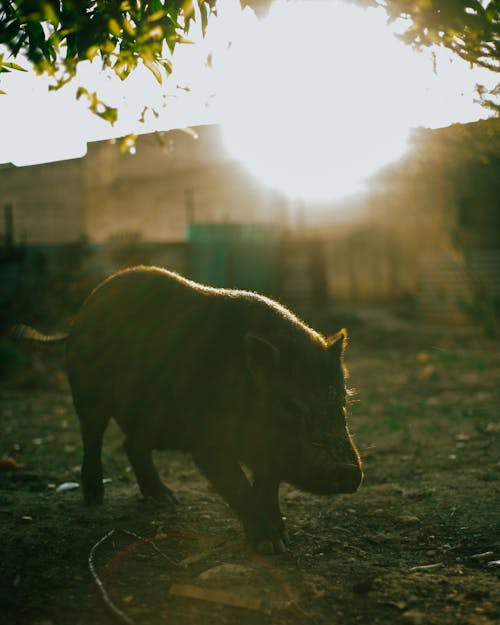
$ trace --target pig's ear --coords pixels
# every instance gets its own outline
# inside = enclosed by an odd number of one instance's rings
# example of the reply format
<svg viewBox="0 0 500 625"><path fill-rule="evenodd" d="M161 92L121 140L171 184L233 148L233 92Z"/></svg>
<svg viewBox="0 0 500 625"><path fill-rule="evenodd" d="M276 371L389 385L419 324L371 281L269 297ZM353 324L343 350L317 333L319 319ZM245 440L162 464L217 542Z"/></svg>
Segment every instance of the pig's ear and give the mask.
<svg viewBox="0 0 500 625"><path fill-rule="evenodd" d="M247 332L244 337L244 345L246 366L252 376L257 383L264 382L276 367L280 359L280 352L276 346L266 339L250 332Z"/></svg>
<svg viewBox="0 0 500 625"><path fill-rule="evenodd" d="M328 352L331 357L337 360L342 360L345 348L347 344L348 340L348 335L347 330L344 328L338 332L327 339L327 346Z"/></svg>

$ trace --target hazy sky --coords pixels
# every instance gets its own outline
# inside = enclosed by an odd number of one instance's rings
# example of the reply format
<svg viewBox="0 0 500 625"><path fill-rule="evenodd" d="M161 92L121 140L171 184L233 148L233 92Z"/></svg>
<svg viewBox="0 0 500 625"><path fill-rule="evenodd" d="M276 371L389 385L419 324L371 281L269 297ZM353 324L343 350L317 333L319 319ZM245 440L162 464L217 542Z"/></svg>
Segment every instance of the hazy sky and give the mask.
<svg viewBox="0 0 500 625"><path fill-rule="evenodd" d="M377 10L365 11L341 1L304 0L288 3L277 1L266 19L259 22L250 10L241 13L238 0L221 0L219 18L213 21L203 42L195 30L189 35L197 44L179 46L175 61L176 72L162 88L145 68L123 81L102 72L99 62L83 64L74 82L57 92L47 92L49 80L26 73L2 74L1 88L9 93L0 97L1 136L0 141L0 161L23 165L85 155L87 141L207 122L223 122L227 146L264 182L296 196L318 199L342 195L356 189L363 177L403 152L409 128L417 126L438 127L488 116L486 111L473 102L475 83L495 84L492 72L473 70L447 53L438 53L436 74L429 52L417 54L395 39L393 32L402 26L387 27L384 13ZM76 102L75 91L80 84L97 93L105 103L120 106L120 118L113 128L90 113L84 100ZM146 104L157 110L159 118L147 113L145 125L137 122Z"/></svg>

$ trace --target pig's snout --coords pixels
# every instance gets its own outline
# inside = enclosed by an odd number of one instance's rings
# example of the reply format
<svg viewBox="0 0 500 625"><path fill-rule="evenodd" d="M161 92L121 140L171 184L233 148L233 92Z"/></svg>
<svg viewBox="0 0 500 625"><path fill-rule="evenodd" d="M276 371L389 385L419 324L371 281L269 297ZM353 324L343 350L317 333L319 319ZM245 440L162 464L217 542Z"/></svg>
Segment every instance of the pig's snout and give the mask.
<svg viewBox="0 0 500 625"><path fill-rule="evenodd" d="M340 464L335 469L335 485L334 489L336 493L355 493L361 484L363 477L363 473L360 467L354 464Z"/></svg>
<svg viewBox="0 0 500 625"><path fill-rule="evenodd" d="M348 463L335 463L329 465L327 469L323 463L322 468L318 467L314 474L307 472L294 481L291 480L296 486L314 494L321 495L345 494L355 492L359 487L363 478L363 473L360 465Z"/></svg>

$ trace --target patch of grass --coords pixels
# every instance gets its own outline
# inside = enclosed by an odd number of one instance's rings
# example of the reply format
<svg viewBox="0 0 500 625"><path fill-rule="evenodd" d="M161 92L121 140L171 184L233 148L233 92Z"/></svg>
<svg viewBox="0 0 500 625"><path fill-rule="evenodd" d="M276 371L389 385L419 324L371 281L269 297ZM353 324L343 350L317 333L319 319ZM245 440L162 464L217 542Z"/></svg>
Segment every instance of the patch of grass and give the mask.
<svg viewBox="0 0 500 625"><path fill-rule="evenodd" d="M384 406L386 414L392 417L398 417L398 418L407 414L409 406L408 403L397 398L390 398Z"/></svg>
<svg viewBox="0 0 500 625"><path fill-rule="evenodd" d="M356 417L365 414L367 407L366 403L356 399L354 400L350 400L348 406L349 415L352 417Z"/></svg>
<svg viewBox="0 0 500 625"><path fill-rule="evenodd" d="M402 424L400 419L395 416L385 418L382 422L382 425L386 428L393 432L399 431L403 428L403 424Z"/></svg>
<svg viewBox="0 0 500 625"><path fill-rule="evenodd" d="M449 416L450 421L455 423L459 423L467 421L477 420L477 413L469 407L462 407L459 412L455 412Z"/></svg>
<svg viewBox="0 0 500 625"><path fill-rule="evenodd" d="M430 433L439 433L443 431L443 426L440 424L434 422L430 422L423 428L425 432Z"/></svg>
<svg viewBox="0 0 500 625"><path fill-rule="evenodd" d="M408 423L395 416L373 416L369 421L356 427L356 431L360 432L373 434L374 433L381 433L389 431L392 432L398 432L408 427Z"/></svg>
<svg viewBox="0 0 500 625"><path fill-rule="evenodd" d="M428 506L434 506L439 504L440 503L438 499L434 494L427 494L423 500L424 504Z"/></svg>
<svg viewBox="0 0 500 625"><path fill-rule="evenodd" d="M500 480L500 473L496 471L490 470L492 471L488 471L482 475L482 480L488 482L495 482Z"/></svg>
<svg viewBox="0 0 500 625"><path fill-rule="evenodd" d="M483 370L487 368L488 364L487 358L483 354L469 350L457 349L435 349L432 354L432 358L435 363L441 365L444 369L449 370L459 369L462 370Z"/></svg>

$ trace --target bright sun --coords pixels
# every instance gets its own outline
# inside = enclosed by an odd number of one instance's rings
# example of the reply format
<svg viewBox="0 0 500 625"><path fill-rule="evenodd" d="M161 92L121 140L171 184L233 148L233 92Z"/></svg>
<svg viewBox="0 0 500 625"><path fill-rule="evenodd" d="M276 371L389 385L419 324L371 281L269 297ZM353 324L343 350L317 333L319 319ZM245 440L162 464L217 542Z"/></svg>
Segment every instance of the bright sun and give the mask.
<svg viewBox="0 0 500 625"><path fill-rule="evenodd" d="M250 9L241 12L240 0L217 0L218 17L210 20L206 38L201 37L199 19L193 24L188 37L197 44L177 46L175 53L174 72L162 87L145 68L140 68L123 83L111 73L103 71L100 62L81 64L75 80L58 91L48 91L49 78L35 77L33 71L1 74L8 96L0 96L0 118L10 120L1 131L0 161L22 165L83 156L88 141L205 123L222 122L227 146L236 158L245 163L258 179L300 201L337 199L360 189L366 177L404 151L409 129L416 126L437 127L484 117L486 112L474 103L474 84L481 83L493 88L497 81L496 73L470 68L464 62L436 50L437 70L434 74L430 55L418 54L392 36L399 24L388 27L384 10L364 9L343 0L274 0L268 17L259 21ZM113 127L88 112L86 103L75 99L76 86L85 85L109 105L119 107L121 117ZM145 103L151 110L141 124Z"/></svg>
<svg viewBox="0 0 500 625"><path fill-rule="evenodd" d="M326 200L342 197L358 190L367 176L403 152L412 121L410 113L422 88L422 64L415 64L415 54L395 38L387 26L385 13L378 10L364 10L340 1L295 1L274 4L266 20L250 23L244 37L240 35L225 55L221 70L222 119L226 144L233 155L244 163L261 181L294 197L306 200ZM425 73L431 73L429 63Z"/></svg>

